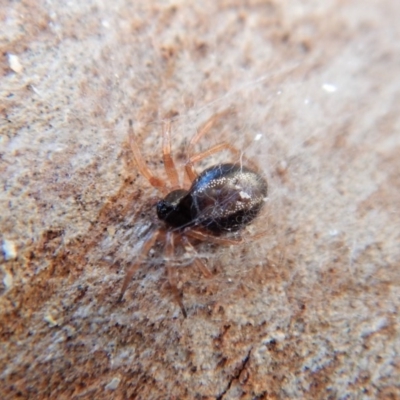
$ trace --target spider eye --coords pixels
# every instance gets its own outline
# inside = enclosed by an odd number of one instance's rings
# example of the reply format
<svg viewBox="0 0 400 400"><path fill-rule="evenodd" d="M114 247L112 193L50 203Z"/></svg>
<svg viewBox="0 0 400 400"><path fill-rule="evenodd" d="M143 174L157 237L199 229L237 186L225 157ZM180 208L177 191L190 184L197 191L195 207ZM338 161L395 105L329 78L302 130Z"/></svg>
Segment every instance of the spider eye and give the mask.
<svg viewBox="0 0 400 400"><path fill-rule="evenodd" d="M156 206L158 218L161 220L166 220L168 216L174 209L173 205L170 203L164 200L160 200L157 204Z"/></svg>

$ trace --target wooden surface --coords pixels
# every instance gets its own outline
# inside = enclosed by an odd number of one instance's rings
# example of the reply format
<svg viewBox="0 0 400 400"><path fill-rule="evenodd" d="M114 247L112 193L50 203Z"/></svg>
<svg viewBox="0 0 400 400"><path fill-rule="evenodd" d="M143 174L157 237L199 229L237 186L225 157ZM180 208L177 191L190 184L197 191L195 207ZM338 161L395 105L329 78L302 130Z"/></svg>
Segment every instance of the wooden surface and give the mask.
<svg viewBox="0 0 400 400"><path fill-rule="evenodd" d="M0 4L0 183L0 274L0 399L399 399L400 203L400 51L399 4L391 0L283 2L277 1L162 2L154 1L27 1ZM173 148L181 172L185 145L209 116L226 109L225 114L195 150L199 151L223 140L243 150L269 180L269 199L261 216L243 236L247 242L241 246L200 245L195 247L215 276L207 279L191 265L189 256L178 252L174 261L189 318L184 320L168 286L161 245L156 246L135 276L122 303L117 302L125 270L135 261L147 232L157 223L153 207L157 194L135 170L128 144L128 120L132 118L147 164L162 177L161 139L162 119L173 117ZM226 152L206 160L210 164L234 159ZM261 232L266 232L258 241L250 239Z"/></svg>

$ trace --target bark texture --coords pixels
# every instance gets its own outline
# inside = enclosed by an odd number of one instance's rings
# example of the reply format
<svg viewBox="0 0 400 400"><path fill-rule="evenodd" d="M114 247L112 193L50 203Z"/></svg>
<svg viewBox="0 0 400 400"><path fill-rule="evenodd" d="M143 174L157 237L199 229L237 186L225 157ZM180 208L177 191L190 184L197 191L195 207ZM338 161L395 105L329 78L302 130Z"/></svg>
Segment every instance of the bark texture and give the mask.
<svg viewBox="0 0 400 400"><path fill-rule="evenodd" d="M391 0L317 1L126 1L23 1L3 1L0 6L0 242L0 341L0 399L378 399L400 399L400 334L399 329L400 269L400 51L400 3ZM263 212L244 234L245 244L236 247L204 243L195 247L214 275L208 279L190 263L190 256L179 249L173 261L189 318L184 319L167 283L162 244L156 244L137 272L121 304L117 300L125 271L140 255L145 236L158 225L153 205L158 193L136 172L128 142L128 119L132 119L143 155L156 176L163 178L161 146L162 120L172 118L172 145L180 174L183 170L185 146L204 122L217 112L225 112L196 148L198 152L224 140L243 151L268 179L269 197ZM198 170L221 161L232 162L233 155L222 151L196 166Z"/></svg>

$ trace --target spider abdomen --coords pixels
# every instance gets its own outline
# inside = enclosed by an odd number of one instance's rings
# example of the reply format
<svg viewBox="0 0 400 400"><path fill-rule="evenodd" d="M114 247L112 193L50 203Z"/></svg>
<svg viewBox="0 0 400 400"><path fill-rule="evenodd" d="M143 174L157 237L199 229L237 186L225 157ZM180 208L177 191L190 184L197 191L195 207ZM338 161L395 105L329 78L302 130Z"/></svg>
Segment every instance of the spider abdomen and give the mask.
<svg viewBox="0 0 400 400"><path fill-rule="evenodd" d="M204 228L214 233L220 233L239 230L251 222L258 214L267 196L267 183L259 174L252 170L243 166L236 164L221 164L209 168L205 170L195 179L189 192L191 199L191 215L195 225L200 225Z"/></svg>

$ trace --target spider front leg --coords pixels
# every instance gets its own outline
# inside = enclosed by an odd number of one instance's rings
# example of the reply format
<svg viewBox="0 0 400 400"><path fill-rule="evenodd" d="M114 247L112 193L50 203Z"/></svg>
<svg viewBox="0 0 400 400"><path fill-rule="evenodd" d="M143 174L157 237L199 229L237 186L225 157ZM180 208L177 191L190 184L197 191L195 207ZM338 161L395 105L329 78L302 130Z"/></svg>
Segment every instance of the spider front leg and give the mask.
<svg viewBox="0 0 400 400"><path fill-rule="evenodd" d="M162 194L167 195L168 191L164 181L154 176L150 170L147 166L138 147L134 133L132 120L129 120L129 141L135 163L141 175L145 177L152 186L159 190Z"/></svg>
<svg viewBox="0 0 400 400"><path fill-rule="evenodd" d="M144 256L148 254L148 253L155 243L157 239L161 234L161 230L159 229L156 231L151 233L147 238L143 246L141 255L139 256L139 260L132 265L128 270L125 276L122 286L120 295L117 302L121 302L123 298L125 292L134 274L140 266Z"/></svg>
<svg viewBox="0 0 400 400"><path fill-rule="evenodd" d="M171 155L171 122L167 121L164 125L163 132L163 155L164 167L169 180L172 186L170 190L174 190L180 188L178 175L173 159Z"/></svg>
<svg viewBox="0 0 400 400"><path fill-rule="evenodd" d="M166 265L169 283L175 298L181 309L183 314L184 318L187 318L187 314L184 306L182 300L182 295L177 286L176 268L170 264L174 254L174 235L172 232L168 232L166 238L166 251L165 249L166 257Z"/></svg>

